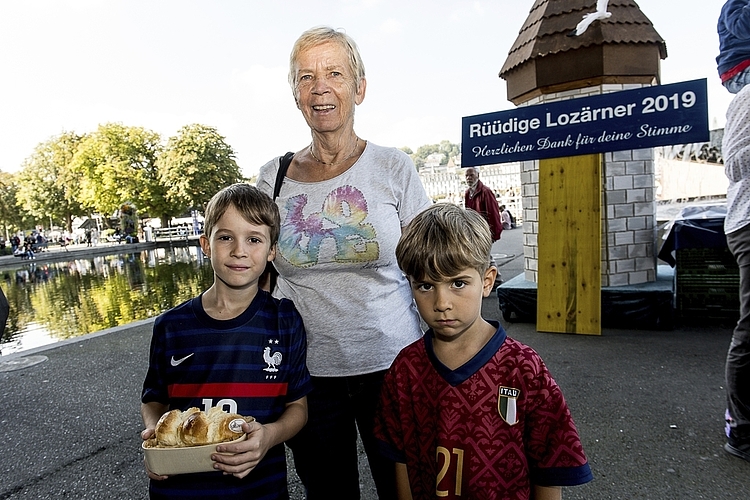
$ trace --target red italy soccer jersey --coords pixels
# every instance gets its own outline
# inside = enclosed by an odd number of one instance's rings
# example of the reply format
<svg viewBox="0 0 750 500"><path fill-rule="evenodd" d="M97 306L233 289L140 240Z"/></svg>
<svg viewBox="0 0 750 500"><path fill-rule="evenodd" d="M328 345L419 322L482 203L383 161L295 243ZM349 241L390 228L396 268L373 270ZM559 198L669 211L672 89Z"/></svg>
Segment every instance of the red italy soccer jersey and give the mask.
<svg viewBox="0 0 750 500"><path fill-rule="evenodd" d="M514 500L529 499L531 485L562 486L581 484L592 480L592 475L575 426L561 391L537 353L529 347L508 337L498 323L498 330L488 344L471 360L455 371L450 370L435 357L432 348L432 332L405 348L396 359L386 376L380 409L375 429L386 455L398 462L406 463L414 500L432 498Z"/></svg>

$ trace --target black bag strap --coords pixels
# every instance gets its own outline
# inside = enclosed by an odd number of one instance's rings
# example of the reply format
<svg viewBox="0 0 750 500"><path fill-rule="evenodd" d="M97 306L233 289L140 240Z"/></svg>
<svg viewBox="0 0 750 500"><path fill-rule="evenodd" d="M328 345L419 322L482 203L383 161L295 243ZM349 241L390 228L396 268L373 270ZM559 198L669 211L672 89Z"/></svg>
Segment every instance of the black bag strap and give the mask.
<svg viewBox="0 0 750 500"><path fill-rule="evenodd" d="M273 196L274 201L278 197L283 181L289 166L290 165L294 155L294 152L287 152L280 160L279 169L277 173L274 189Z"/></svg>

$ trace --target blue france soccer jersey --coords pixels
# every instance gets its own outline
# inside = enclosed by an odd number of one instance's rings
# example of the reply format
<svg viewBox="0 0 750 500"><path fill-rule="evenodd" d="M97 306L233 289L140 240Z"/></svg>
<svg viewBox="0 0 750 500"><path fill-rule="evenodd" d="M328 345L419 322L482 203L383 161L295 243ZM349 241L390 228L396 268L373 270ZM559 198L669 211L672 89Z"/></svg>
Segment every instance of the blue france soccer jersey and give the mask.
<svg viewBox="0 0 750 500"><path fill-rule="evenodd" d="M277 420L287 404L305 396L311 389L309 374L306 367L306 337L302 320L291 301L274 299L267 292L259 291L247 310L236 318L228 320L214 320L203 310L200 295L161 315L154 323L149 366L142 392L142 403L159 402L181 410L196 407L205 411L214 406L246 416L252 416L262 424ZM151 498L230 498L287 499L286 464L283 444L270 450L257 467L244 479L223 475L220 471L200 474L176 475L165 481L150 481Z"/></svg>

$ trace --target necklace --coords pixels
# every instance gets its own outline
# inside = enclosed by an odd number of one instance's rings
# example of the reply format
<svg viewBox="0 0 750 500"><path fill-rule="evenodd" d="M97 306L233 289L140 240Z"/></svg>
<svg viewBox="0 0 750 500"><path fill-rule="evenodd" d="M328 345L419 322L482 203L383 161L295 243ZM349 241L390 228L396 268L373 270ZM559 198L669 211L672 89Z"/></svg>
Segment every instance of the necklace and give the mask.
<svg viewBox="0 0 750 500"><path fill-rule="evenodd" d="M357 150L359 139L357 136L354 148L348 156L342 160L337 162L332 162L328 163L321 160L314 154L313 149L313 144L311 143L309 147L310 152L313 158L318 162L324 165L330 166L334 166L342 163L350 159L354 155Z"/></svg>

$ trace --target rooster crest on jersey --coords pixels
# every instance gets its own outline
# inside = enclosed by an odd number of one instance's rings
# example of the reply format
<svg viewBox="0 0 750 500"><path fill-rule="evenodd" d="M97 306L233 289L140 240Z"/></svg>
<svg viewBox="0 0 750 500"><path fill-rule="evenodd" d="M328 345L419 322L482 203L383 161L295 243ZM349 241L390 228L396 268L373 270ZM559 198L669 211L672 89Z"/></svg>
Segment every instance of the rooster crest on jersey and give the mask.
<svg viewBox="0 0 750 500"><path fill-rule="evenodd" d="M263 354L264 361L268 366L262 370L269 372L278 372L277 364L280 365L282 360L282 353L278 351L272 354L270 347L265 347Z"/></svg>
<svg viewBox="0 0 750 500"><path fill-rule="evenodd" d="M512 426L517 423L516 402L521 393L520 389L505 387L500 385L498 392L498 411L500 415L507 424Z"/></svg>

